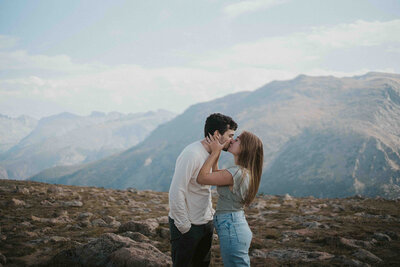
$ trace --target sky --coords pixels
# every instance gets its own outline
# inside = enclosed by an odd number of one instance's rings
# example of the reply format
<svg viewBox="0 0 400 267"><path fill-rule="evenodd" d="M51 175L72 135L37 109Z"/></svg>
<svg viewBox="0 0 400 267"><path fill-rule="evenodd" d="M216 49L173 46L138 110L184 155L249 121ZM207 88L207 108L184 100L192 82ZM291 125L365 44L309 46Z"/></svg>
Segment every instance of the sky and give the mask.
<svg viewBox="0 0 400 267"><path fill-rule="evenodd" d="M29 115L37 119L63 112L87 115L94 111L132 113L164 109L180 114L191 105L242 91L252 91L274 80L289 80L301 74L314 76L329 75L340 77L359 75L372 71L400 73L400 1L396 0L232 0L208 0L196 1L180 0L114 1L88 0L39 0L33 1L11 0L0 0L0 114L11 116Z"/></svg>

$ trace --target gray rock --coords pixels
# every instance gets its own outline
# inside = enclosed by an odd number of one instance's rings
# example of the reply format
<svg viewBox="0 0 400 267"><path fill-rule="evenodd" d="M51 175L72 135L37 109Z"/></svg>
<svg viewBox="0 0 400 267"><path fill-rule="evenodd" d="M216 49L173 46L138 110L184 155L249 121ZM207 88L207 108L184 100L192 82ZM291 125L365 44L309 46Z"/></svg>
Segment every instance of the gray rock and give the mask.
<svg viewBox="0 0 400 267"><path fill-rule="evenodd" d="M31 217L32 221L36 221L46 223L50 223L54 225L61 224L70 223L73 221L67 216L60 216L56 218L43 218L37 217L33 215Z"/></svg>
<svg viewBox="0 0 400 267"><path fill-rule="evenodd" d="M13 198L12 197L11 204L12 205L18 207L22 206L26 206L26 205L25 201Z"/></svg>
<svg viewBox="0 0 400 267"><path fill-rule="evenodd" d="M155 220L157 220L159 224L168 224L169 222L168 216L161 216L163 217L159 217Z"/></svg>
<svg viewBox="0 0 400 267"><path fill-rule="evenodd" d="M1 264L5 265L7 262L7 261L6 257L2 254L0 252L0 264Z"/></svg>
<svg viewBox="0 0 400 267"><path fill-rule="evenodd" d="M325 239L328 244L336 246L340 246L352 249L357 249L361 247L364 248L372 248L373 246L373 241L366 241L353 239L349 239L342 237L327 237Z"/></svg>
<svg viewBox="0 0 400 267"><path fill-rule="evenodd" d="M370 266L369 264L353 259L345 257L347 256L342 255L340 256L336 256L332 261L332 263L339 263L340 265L341 266L364 267L368 267Z"/></svg>
<svg viewBox="0 0 400 267"><path fill-rule="evenodd" d="M330 229L330 227L328 225L319 223L319 222L314 221L312 222L305 222L301 225L305 226L310 229L319 229L321 228L326 229Z"/></svg>
<svg viewBox="0 0 400 267"><path fill-rule="evenodd" d="M25 221L20 224L20 225L24 227L29 228L33 227L33 226L30 222L26 221Z"/></svg>
<svg viewBox="0 0 400 267"><path fill-rule="evenodd" d="M82 220L89 219L93 216L93 213L89 212L83 212L78 215L78 220Z"/></svg>
<svg viewBox="0 0 400 267"><path fill-rule="evenodd" d="M400 235L398 233L391 231L386 231L383 233L389 236L394 240L396 240L400 239Z"/></svg>
<svg viewBox="0 0 400 267"><path fill-rule="evenodd" d="M30 193L29 189L25 188L26 187L21 187L17 185L16 188L15 192L18 193L24 194L25 195L29 195Z"/></svg>
<svg viewBox="0 0 400 267"><path fill-rule="evenodd" d="M86 220L81 220L78 224L79 227L91 227L92 225L92 224L89 219L84 219Z"/></svg>
<svg viewBox="0 0 400 267"><path fill-rule="evenodd" d="M327 260L332 258L335 256L326 252L312 251L306 251L298 249L288 248L290 249L261 250L257 249L253 250L252 255L253 257L268 258L272 258L278 260L298 260L306 262L319 261Z"/></svg>
<svg viewBox="0 0 400 267"><path fill-rule="evenodd" d="M126 189L127 191L132 193L136 193L139 191L137 189L130 187Z"/></svg>
<svg viewBox="0 0 400 267"><path fill-rule="evenodd" d="M56 204L54 203L53 203L47 200L44 200L39 203L43 206L44 206L48 207L53 206Z"/></svg>
<svg viewBox="0 0 400 267"><path fill-rule="evenodd" d="M382 262L382 259L381 259L372 253L364 249L361 248L359 249L352 255L358 259L362 260L366 260L376 262Z"/></svg>
<svg viewBox="0 0 400 267"><path fill-rule="evenodd" d="M162 228L158 228L158 232L160 236L160 237L165 238L169 238L170 236L170 232L169 228L160 227Z"/></svg>
<svg viewBox="0 0 400 267"><path fill-rule="evenodd" d="M80 201L74 200L75 201L71 201L61 202L61 205L64 207L82 207L83 205L84 204Z"/></svg>
<svg viewBox="0 0 400 267"><path fill-rule="evenodd" d="M168 266L172 265L172 263L169 256L166 255L150 244L146 243L138 243L134 247L130 247L122 248L114 252L110 256L109 266Z"/></svg>
<svg viewBox="0 0 400 267"><path fill-rule="evenodd" d="M309 207L301 208L300 211L304 214L311 214L316 213L320 211L320 208L314 207L315 206L311 206Z"/></svg>
<svg viewBox="0 0 400 267"><path fill-rule="evenodd" d="M148 220L140 221L130 221L120 226L118 231L121 232L125 232L130 231L135 232L139 232L143 234L148 236L157 234L156 233L156 229L160 226L156 219L146 219Z"/></svg>
<svg viewBox="0 0 400 267"><path fill-rule="evenodd" d="M130 266L164 266L171 265L169 258L152 245L147 243L138 243L127 237L120 236L112 233L106 233L84 245L80 245L75 248L60 252L51 259L48 264L50 266Z"/></svg>
<svg viewBox="0 0 400 267"><path fill-rule="evenodd" d="M282 200L286 201L290 201L293 200L293 197L291 196L287 193L282 197Z"/></svg>
<svg viewBox="0 0 400 267"><path fill-rule="evenodd" d="M103 219L99 218L97 219L96 219L91 222L92 226L103 227L107 227L108 225Z"/></svg>
<svg viewBox="0 0 400 267"><path fill-rule="evenodd" d="M129 237L131 239L138 242L147 242L151 240L146 236L138 232L133 232L129 231L121 234L121 236Z"/></svg>
<svg viewBox="0 0 400 267"><path fill-rule="evenodd" d="M47 189L47 193L54 194L63 193L63 191L64 191L62 187L56 186L51 186Z"/></svg>
<svg viewBox="0 0 400 267"><path fill-rule="evenodd" d="M70 238L63 237L57 236L53 236L49 238L49 241L57 243L55 242L66 242L70 241Z"/></svg>
<svg viewBox="0 0 400 267"><path fill-rule="evenodd" d="M373 237L377 240L380 241L389 241L393 240L386 234L380 233L374 233Z"/></svg>
<svg viewBox="0 0 400 267"><path fill-rule="evenodd" d="M108 226L113 228L117 228L121 226L121 223L114 218L115 217L110 216L106 216L105 218L104 216L104 220L108 225Z"/></svg>

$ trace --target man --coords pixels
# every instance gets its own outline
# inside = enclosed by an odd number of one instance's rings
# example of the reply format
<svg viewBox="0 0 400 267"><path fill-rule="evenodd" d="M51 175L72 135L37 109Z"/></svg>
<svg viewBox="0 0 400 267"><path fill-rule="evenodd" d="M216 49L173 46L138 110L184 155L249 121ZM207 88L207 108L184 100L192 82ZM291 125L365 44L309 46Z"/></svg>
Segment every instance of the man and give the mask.
<svg viewBox="0 0 400 267"><path fill-rule="evenodd" d="M171 255L174 266L208 266L210 262L212 237L213 235L213 224L212 222L214 211L212 207L211 186L198 184L196 180L199 172L203 164L208 157L211 151L205 139L201 141L197 141L187 146L177 158L174 175L171 184L169 192L169 222L171 238ZM237 124L231 117L223 115L219 113L213 113L206 120L204 130L205 138L209 135L221 135L220 144L226 144L223 150L227 151L231 141L237 128Z"/></svg>

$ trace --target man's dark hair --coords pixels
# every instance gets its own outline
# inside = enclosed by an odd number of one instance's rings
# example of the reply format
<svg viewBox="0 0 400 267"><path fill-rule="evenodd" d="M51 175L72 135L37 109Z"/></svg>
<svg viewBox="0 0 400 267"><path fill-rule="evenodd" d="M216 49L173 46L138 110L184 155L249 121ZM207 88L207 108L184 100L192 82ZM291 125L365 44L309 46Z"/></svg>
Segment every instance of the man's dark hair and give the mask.
<svg viewBox="0 0 400 267"><path fill-rule="evenodd" d="M207 137L210 132L212 136L217 129L222 136L228 129L232 130L236 130L238 126L236 122L230 117L222 114L220 113L212 113L206 120L204 130L205 137Z"/></svg>

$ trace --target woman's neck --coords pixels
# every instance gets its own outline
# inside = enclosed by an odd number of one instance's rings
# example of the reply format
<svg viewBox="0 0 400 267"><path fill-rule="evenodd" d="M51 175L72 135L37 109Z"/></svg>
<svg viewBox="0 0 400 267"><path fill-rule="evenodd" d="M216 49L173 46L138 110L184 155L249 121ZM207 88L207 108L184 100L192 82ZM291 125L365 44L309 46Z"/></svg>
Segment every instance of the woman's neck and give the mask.
<svg viewBox="0 0 400 267"><path fill-rule="evenodd" d="M238 156L236 155L234 155L234 161L237 166L238 164Z"/></svg>

